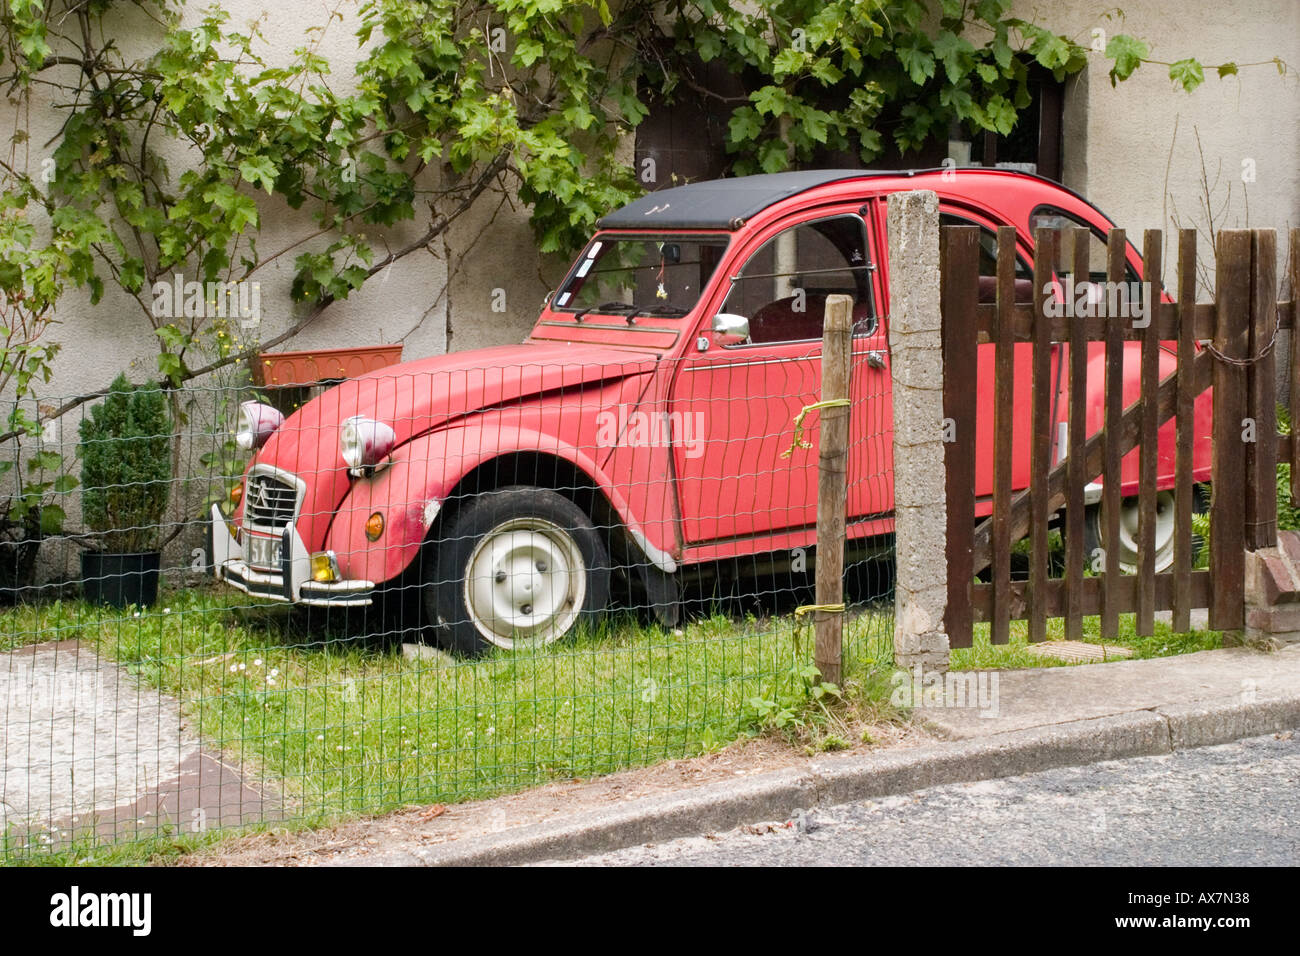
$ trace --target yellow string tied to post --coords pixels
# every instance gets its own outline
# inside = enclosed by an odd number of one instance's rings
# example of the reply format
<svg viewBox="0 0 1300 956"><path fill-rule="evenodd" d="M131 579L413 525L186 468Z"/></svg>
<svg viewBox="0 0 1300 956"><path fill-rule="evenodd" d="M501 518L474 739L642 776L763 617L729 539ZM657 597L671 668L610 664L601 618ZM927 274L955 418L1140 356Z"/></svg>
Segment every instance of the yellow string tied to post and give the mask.
<svg viewBox="0 0 1300 956"><path fill-rule="evenodd" d="M803 421L811 411L834 407L846 407L850 405L850 400L845 398L820 401L803 407L794 420L794 433L792 445L779 455L781 459L789 459L797 448L810 449L812 444L803 440Z"/></svg>
<svg viewBox="0 0 1300 956"><path fill-rule="evenodd" d="M840 603L836 604L814 604L797 607L794 612L796 617L801 617L806 614L820 611L830 613L844 613L846 608L845 604Z"/></svg>

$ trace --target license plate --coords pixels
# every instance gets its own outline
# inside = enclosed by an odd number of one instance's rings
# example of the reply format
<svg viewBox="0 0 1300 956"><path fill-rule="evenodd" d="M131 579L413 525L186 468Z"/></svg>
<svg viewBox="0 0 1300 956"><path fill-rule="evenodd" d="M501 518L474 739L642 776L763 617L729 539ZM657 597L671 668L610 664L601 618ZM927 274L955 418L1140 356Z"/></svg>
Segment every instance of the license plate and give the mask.
<svg viewBox="0 0 1300 956"><path fill-rule="evenodd" d="M264 569L279 571L281 567L282 541L278 538L250 536L248 540L249 550L248 561L251 566Z"/></svg>

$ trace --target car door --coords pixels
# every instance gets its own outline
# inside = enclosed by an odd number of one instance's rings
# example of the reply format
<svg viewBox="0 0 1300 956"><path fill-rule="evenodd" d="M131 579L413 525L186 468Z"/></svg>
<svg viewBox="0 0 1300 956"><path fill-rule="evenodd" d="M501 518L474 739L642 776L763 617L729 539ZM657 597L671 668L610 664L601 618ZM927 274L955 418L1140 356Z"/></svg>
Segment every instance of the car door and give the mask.
<svg viewBox="0 0 1300 956"><path fill-rule="evenodd" d="M993 430L995 345L978 345L977 365L975 493L977 497L977 513L989 514L993 484ZM1012 222L1003 221L990 211L974 208L941 196L940 205L940 226L978 226L980 230L979 245L979 301L986 304L996 302L997 228ZM1032 419L1028 413L1014 416L1012 430L1012 484L1017 490L1029 485L1029 453ZM1032 345L1018 342L1013 348L1013 407L1027 410L1031 407ZM1032 302L1032 248L1023 229L1017 236L1017 258L1015 272L1015 298L1017 302ZM882 201L873 219L883 246L887 245L886 204ZM1057 383L1060 355L1059 348L1053 345L1050 378ZM889 268L886 260L883 270L886 304L888 309Z"/></svg>
<svg viewBox="0 0 1300 956"><path fill-rule="evenodd" d="M993 468L996 346L987 344L978 347L976 403L976 439L975 492L978 497L991 499L993 491ZM1013 406L1025 413L1015 415L1012 424L1011 486L1014 490L1029 487L1031 477L1029 452L1032 433L1032 418L1028 412L1032 405L1032 368L1033 346L1029 343L1018 343L1013 346ZM981 229L979 243L979 300L983 303L996 303L997 263L997 227L1002 224L995 219L967 209L940 204L940 225L978 225ZM1032 272L1025 245L1019 244L1017 250L1015 277L1015 301L1025 303L1033 302ZM1055 383L1059 360L1059 346L1052 345L1049 379ZM986 511L990 505L978 510Z"/></svg>
<svg viewBox="0 0 1300 956"><path fill-rule="evenodd" d="M855 402L852 421L888 427L889 433L872 444L882 473L892 472L892 411L888 403L888 373L883 364L859 379L858 368L867 369L865 357L871 351L881 363L887 347L876 313L871 249L865 224L855 206L809 211L778 222L757 234L737 253L725 300L702 319L695 348L681 361L672 390L674 417L706 440L673 443L683 535L687 545L815 527L817 476L816 438L819 414L808 414L801 435L811 448L795 446L795 421L802 409L820 399L821 341L826 296L838 293L852 296L856 353L865 360L855 365L854 396L875 401L869 409ZM713 332L713 319L718 313L747 320L749 337L735 342ZM869 496L860 495L857 510L868 507ZM864 446L855 423L854 446Z"/></svg>

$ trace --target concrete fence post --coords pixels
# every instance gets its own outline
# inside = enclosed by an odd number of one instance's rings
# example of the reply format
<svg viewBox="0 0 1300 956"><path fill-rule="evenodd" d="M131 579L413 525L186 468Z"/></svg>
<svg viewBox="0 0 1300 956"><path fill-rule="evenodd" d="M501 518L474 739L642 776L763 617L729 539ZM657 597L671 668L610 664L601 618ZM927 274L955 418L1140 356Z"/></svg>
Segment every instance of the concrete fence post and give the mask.
<svg viewBox="0 0 1300 956"><path fill-rule="evenodd" d="M944 462L943 361L940 308L939 219L937 195L928 190L892 194L888 200L888 223L890 278L889 338L893 400L895 519L897 567L894 648L895 665L907 669L919 664L926 671L947 671L949 662L949 645L944 623L947 597L945 466Z"/></svg>

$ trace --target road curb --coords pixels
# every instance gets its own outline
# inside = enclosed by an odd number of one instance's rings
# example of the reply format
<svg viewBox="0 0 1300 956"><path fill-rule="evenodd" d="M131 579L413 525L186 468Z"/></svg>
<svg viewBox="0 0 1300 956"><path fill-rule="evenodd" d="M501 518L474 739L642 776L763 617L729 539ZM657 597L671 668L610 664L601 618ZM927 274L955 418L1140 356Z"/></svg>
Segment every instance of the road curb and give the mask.
<svg viewBox="0 0 1300 956"><path fill-rule="evenodd" d="M1187 704L1162 706L1155 711L1168 722L1171 748L1177 750L1209 745L1300 727L1300 694L1241 703L1240 696L1214 701L1200 701Z"/></svg>
<svg viewBox="0 0 1300 956"><path fill-rule="evenodd" d="M799 810L897 794L938 785L976 781L1107 760L1167 754L1300 727L1300 694L1257 701L1220 700L1162 707L903 750L822 759L805 767L781 770L629 802L616 808L441 844L386 851L333 861L325 865L360 866L471 866L510 865L575 858L733 828L746 823L791 819Z"/></svg>

